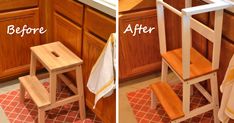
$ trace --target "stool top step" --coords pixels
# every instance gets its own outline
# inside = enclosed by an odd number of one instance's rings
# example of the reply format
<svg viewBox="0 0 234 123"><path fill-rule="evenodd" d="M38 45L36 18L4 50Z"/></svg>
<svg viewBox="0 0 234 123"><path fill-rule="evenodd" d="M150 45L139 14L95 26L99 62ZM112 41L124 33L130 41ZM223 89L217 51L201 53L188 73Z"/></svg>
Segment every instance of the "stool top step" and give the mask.
<svg viewBox="0 0 234 123"><path fill-rule="evenodd" d="M79 65L83 63L83 61L66 47L60 42L53 42L55 43L51 43L37 46L31 47L31 50L33 54L35 54L38 59L44 66L45 67L50 71L55 71L64 69L72 67L76 65Z"/></svg>

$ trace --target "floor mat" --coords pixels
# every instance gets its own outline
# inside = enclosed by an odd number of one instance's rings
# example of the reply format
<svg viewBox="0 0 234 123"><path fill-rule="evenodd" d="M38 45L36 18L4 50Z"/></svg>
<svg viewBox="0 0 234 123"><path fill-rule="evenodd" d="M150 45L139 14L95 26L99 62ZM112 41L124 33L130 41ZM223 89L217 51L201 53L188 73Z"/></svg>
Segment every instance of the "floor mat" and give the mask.
<svg viewBox="0 0 234 123"><path fill-rule="evenodd" d="M37 108L34 102L30 99L28 94L26 92L26 98L24 103L20 103L19 100L19 90L15 90L2 95L1 93L0 98L0 105L11 123L28 123L37 122ZM80 120L79 111L79 104L77 100L76 102L65 105L64 106L53 109L46 112L46 123L96 123L101 123L101 120L96 117L95 114L86 108L86 118L83 122ZM64 87L63 87L61 91L57 94L57 99L60 99L65 98L71 95L72 95L72 93L68 88ZM47 83L42 84L48 89L49 83L45 82Z"/></svg>
<svg viewBox="0 0 234 123"><path fill-rule="evenodd" d="M171 121L170 120L166 113L160 104L157 105L156 109L151 109L150 106L150 89L148 88L144 88L127 94L128 100L130 104L134 114L136 118L139 123L168 123ZM213 123L213 112L211 111L205 113L187 120L181 123ZM190 109L194 109L209 103L207 101L198 91L199 90L194 89L194 94L195 95L191 96L191 100ZM172 85L173 90L177 93L181 100L182 94L182 85L181 83L179 84Z"/></svg>

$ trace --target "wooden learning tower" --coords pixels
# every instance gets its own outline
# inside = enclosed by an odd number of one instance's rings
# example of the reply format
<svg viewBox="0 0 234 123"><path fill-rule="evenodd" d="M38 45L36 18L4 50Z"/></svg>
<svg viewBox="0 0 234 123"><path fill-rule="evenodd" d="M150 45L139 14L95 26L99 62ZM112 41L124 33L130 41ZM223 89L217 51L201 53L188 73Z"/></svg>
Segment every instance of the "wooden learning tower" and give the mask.
<svg viewBox="0 0 234 123"><path fill-rule="evenodd" d="M160 45L160 52L162 56L162 62L161 81L151 85L151 104L152 108L156 108L156 104L157 100L161 104L168 115L172 123L180 122L211 110L213 110L214 122L217 123L219 122L217 114L219 109L218 89L217 82L217 71L219 68L219 64L221 41L222 32L223 16L223 10L234 5L231 2L222 0L203 0L210 3L209 4L193 7L192 6L192 0L185 0L185 7L181 12L166 3L162 0L157 0L157 10L158 26ZM164 7L165 7L176 14L181 17L182 23L182 48L167 51L166 42L165 26L164 13ZM212 63L208 60L192 47L191 38L191 28L203 36L207 38L213 45L213 52ZM182 101L172 89L167 82L168 66L175 73L182 83L182 88L183 92L182 97ZM192 110L190 110L190 99L192 87L196 87L199 92L208 100L209 104L200 107ZM192 15L199 14L214 11L215 13L214 30L201 23L193 18ZM210 80L211 88L211 94L199 83L206 80Z"/></svg>

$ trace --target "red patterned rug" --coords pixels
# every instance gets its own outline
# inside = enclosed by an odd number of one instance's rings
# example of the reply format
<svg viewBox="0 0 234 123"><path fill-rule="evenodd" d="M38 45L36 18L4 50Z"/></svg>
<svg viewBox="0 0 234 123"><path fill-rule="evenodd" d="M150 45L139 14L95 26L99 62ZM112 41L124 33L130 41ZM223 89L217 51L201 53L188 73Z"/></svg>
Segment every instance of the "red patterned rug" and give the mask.
<svg viewBox="0 0 234 123"><path fill-rule="evenodd" d="M134 114L136 118L139 123L168 123L171 121L170 120L166 113L160 104L157 105L156 109L151 109L150 106L150 89L148 88L143 88L145 89L138 90L134 92L131 92L127 94L128 99L131 106ZM205 113L187 120L182 123L213 123L213 112L211 111ZM200 94L200 92L195 89L194 90L194 94L191 98L191 103L190 105L191 109L195 109L195 108L199 107L208 103L204 97ZM173 90L178 94L181 99L182 95L182 84L177 84L172 86Z"/></svg>
<svg viewBox="0 0 234 123"><path fill-rule="evenodd" d="M28 95L26 93L26 98L24 103L20 103L19 100L19 90L15 90L2 95L1 93L0 98L0 105L11 123L28 123L37 122L37 116L38 112L37 108L34 102L30 99ZM96 117L94 113L87 109L86 114L87 119L83 122L80 119L79 112L79 108L78 101L61 107L56 108L46 112L46 123L101 123L101 120ZM57 94L58 99L61 99L73 94L65 87L63 87L61 92ZM42 84L46 87L48 87L49 83Z"/></svg>

